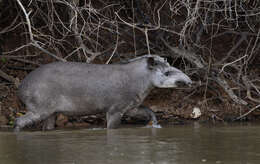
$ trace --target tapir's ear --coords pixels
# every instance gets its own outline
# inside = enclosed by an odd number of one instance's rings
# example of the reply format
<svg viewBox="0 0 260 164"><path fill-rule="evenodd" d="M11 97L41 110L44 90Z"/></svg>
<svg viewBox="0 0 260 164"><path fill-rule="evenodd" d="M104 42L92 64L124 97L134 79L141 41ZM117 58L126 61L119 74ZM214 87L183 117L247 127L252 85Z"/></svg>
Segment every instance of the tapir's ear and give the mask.
<svg viewBox="0 0 260 164"><path fill-rule="evenodd" d="M154 67L154 66L158 65L157 64L153 57L149 57L147 60L148 66L149 69L153 69Z"/></svg>

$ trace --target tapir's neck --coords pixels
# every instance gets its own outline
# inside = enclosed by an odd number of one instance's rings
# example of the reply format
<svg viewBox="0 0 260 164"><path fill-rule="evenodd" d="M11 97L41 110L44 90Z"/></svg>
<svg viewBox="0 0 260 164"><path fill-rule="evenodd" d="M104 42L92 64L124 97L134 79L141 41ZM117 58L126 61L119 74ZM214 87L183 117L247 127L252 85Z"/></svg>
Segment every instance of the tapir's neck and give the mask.
<svg viewBox="0 0 260 164"><path fill-rule="evenodd" d="M133 85L134 89L133 89L136 94L136 95L141 103L145 98L150 92L154 87L152 83L152 77L151 73L148 69L145 61L137 61L132 63L126 64L126 69L128 73L131 84L129 85Z"/></svg>

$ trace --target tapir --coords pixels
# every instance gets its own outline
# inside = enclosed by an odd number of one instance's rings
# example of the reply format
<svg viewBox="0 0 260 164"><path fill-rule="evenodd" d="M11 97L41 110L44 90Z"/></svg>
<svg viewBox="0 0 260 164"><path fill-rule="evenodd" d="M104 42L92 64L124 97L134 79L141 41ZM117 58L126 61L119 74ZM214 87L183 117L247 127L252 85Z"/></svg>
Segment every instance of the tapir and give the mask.
<svg viewBox="0 0 260 164"><path fill-rule="evenodd" d="M129 60L128 62L113 64L90 64L79 62L55 62L41 66L30 73L24 78L19 86L17 95L24 104L27 109L27 113L15 120L15 131L19 131L26 126L43 121L45 129L53 129L55 125L55 116L59 113L69 116L92 115L102 113L106 113L107 125L107 129L117 128L120 124L121 119L124 113L141 105L144 100L153 88L175 88L180 82L189 85L193 82L188 76L180 70L172 66L162 57L155 55L145 55Z"/></svg>

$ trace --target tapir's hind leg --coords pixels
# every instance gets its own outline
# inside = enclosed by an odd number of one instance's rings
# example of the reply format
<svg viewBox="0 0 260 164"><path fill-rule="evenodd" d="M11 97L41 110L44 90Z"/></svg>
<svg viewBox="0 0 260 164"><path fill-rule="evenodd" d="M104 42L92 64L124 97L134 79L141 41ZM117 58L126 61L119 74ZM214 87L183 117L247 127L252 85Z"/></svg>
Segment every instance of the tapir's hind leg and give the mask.
<svg viewBox="0 0 260 164"><path fill-rule="evenodd" d="M44 121L43 126L43 128L41 129L46 130L51 130L55 128L55 124L56 116L54 113L53 115L51 115L48 119Z"/></svg>
<svg viewBox="0 0 260 164"><path fill-rule="evenodd" d="M15 123L15 127L14 131L17 132L21 131L19 130L25 127L26 126L31 125L35 123L39 122L46 119L47 118L53 114L51 112L50 114L44 113L39 113L28 111L30 112L28 112L24 115L16 119Z"/></svg>
<svg viewBox="0 0 260 164"><path fill-rule="evenodd" d="M37 122L41 120L41 116L38 114L36 114L32 112L27 112L26 114L16 119L15 124L15 131L17 132L21 131L19 130L23 128L26 126L33 124L35 122Z"/></svg>

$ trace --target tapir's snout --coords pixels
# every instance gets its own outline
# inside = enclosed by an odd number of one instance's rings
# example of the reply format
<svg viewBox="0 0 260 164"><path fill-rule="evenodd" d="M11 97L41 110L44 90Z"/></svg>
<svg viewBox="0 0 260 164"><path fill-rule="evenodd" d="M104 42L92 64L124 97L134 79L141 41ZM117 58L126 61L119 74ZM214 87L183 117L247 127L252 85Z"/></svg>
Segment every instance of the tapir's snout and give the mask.
<svg viewBox="0 0 260 164"><path fill-rule="evenodd" d="M192 81L186 74L182 73L183 74L179 75L180 79L175 82L176 86L179 87L183 87L187 86L191 87L192 85Z"/></svg>
<svg viewBox="0 0 260 164"><path fill-rule="evenodd" d="M186 86L188 85L190 87L192 83L192 80L188 77L190 76L188 76L180 70L176 68L172 67L171 66L170 70L165 73L165 74L167 78L163 81L161 86L159 87L162 88L170 88Z"/></svg>
<svg viewBox="0 0 260 164"><path fill-rule="evenodd" d="M179 72L174 76L172 77L174 81L175 78L175 82L174 82L177 87L182 87L187 86L191 87L192 83L192 81L189 76L188 77L185 73L181 72Z"/></svg>

